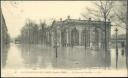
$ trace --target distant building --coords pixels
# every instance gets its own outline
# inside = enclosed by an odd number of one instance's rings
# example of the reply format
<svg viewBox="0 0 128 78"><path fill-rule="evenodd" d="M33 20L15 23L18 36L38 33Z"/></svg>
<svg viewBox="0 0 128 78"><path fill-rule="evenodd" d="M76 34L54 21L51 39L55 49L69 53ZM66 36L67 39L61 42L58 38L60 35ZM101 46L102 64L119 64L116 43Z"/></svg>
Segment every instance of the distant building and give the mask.
<svg viewBox="0 0 128 78"><path fill-rule="evenodd" d="M53 22L51 27L50 27L48 32L47 33L49 38L50 39L47 39L49 43L54 46L54 45L63 46L77 46L94 47L102 48L104 47L105 33L105 29L104 22L102 21L94 21L90 19L92 18L89 18L89 20L73 19L69 18L71 17L69 15L68 18L65 20L60 19L60 21L55 21ZM109 20L107 23L107 43L109 44L110 37L111 31L111 24ZM49 37L49 35L50 35L52 37Z"/></svg>
<svg viewBox="0 0 128 78"><path fill-rule="evenodd" d="M126 45L126 35L124 34L118 34L117 36L117 40L116 38L116 34L114 34L113 36L112 34L111 41L111 45L112 47L116 47L116 41L118 45L118 47L125 47Z"/></svg>
<svg viewBox="0 0 128 78"><path fill-rule="evenodd" d="M1 38L2 36L1 41L2 45L8 44L9 40L9 37L7 28L6 24L2 11L1 12Z"/></svg>

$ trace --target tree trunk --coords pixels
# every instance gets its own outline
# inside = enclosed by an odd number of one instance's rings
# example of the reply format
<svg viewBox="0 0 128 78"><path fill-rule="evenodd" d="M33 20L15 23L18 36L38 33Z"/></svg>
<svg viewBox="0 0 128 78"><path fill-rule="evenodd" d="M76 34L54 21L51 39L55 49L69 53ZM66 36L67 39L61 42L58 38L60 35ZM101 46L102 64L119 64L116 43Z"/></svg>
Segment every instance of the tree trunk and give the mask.
<svg viewBox="0 0 128 78"><path fill-rule="evenodd" d="M127 76L128 74L128 0L127 1L127 14L126 12L127 16L126 21L127 21L126 26L126 60L127 72Z"/></svg>
<svg viewBox="0 0 128 78"><path fill-rule="evenodd" d="M125 24L127 24L126 27L126 50L128 55L128 0L127 2L127 14L126 12L127 16L127 20L126 18L127 23Z"/></svg>
<svg viewBox="0 0 128 78"><path fill-rule="evenodd" d="M106 68L106 59L107 47L107 34L106 29L107 31L106 22L106 15L104 13L104 21L105 31L104 29L105 37L104 45L105 55L105 70Z"/></svg>
<svg viewBox="0 0 128 78"><path fill-rule="evenodd" d="M105 30L105 52L107 52L107 46L108 48L107 43L107 33L106 20L106 16L105 14L104 18Z"/></svg>

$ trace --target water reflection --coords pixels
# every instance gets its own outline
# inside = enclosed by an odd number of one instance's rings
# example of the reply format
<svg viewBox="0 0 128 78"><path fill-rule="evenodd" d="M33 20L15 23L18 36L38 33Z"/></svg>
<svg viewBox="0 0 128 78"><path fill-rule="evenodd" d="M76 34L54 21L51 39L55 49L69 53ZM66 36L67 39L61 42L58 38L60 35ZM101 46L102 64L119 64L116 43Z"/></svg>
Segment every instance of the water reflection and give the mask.
<svg viewBox="0 0 128 78"><path fill-rule="evenodd" d="M92 68L116 68L117 65L118 69L120 68L126 68L126 59L124 55L125 55L124 50L120 49L118 51L118 55L117 54L115 50L116 49L111 49L110 51L106 52L103 51L105 50L99 50L97 51L86 49L86 51L84 47L78 47L74 46L73 48L69 47L59 47L57 50L57 58L56 56L56 52L54 48L52 47L48 47L41 45L24 45L18 44L20 45L12 44L11 43L10 49L5 49L8 51L3 51L6 53L4 54L3 52L2 59L3 57L2 62L3 66L5 66L7 68L53 68L70 69L75 69ZM116 56L118 56L118 59L117 58ZM123 52L124 54L121 53Z"/></svg>
<svg viewBox="0 0 128 78"><path fill-rule="evenodd" d="M127 73L127 77L128 75L128 51L126 49L125 53L126 57L126 63Z"/></svg>
<svg viewBox="0 0 128 78"><path fill-rule="evenodd" d="M125 49L126 48L122 48L121 55L124 56L124 55L125 51L124 53Z"/></svg>
<svg viewBox="0 0 128 78"><path fill-rule="evenodd" d="M116 68L118 68L118 49L116 49Z"/></svg>
<svg viewBox="0 0 128 78"><path fill-rule="evenodd" d="M22 54L15 44L11 44L7 54L7 59L3 61L6 61L6 65L5 68L9 68L13 69L14 68L19 69L24 67L24 60L21 55Z"/></svg>
<svg viewBox="0 0 128 78"><path fill-rule="evenodd" d="M7 45L2 46L1 53L1 62L2 66L0 67L4 68L5 67L7 58L8 52L10 45L9 44Z"/></svg>
<svg viewBox="0 0 128 78"><path fill-rule="evenodd" d="M19 44L18 49L19 47L22 53L22 58L26 61L24 63L27 68L30 67L30 68L33 67L38 67L43 68L41 67L45 68L49 66L51 62L51 57L50 53L51 51L49 50L52 50L48 48L50 47L44 47L41 45L20 45Z"/></svg>

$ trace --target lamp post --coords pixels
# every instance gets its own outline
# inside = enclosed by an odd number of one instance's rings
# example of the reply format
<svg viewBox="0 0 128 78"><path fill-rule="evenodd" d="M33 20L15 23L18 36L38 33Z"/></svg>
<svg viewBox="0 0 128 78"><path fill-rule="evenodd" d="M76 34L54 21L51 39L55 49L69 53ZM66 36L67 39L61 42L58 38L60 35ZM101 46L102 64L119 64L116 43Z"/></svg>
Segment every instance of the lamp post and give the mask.
<svg viewBox="0 0 128 78"><path fill-rule="evenodd" d="M57 42L57 28L55 31L55 45L54 46L56 54L56 59L58 57L57 50L58 47Z"/></svg>
<svg viewBox="0 0 128 78"><path fill-rule="evenodd" d="M128 21L126 24L126 61L127 73L127 77L128 75ZM126 20L127 22L128 20L128 0L126 0L127 2L127 10L126 15L127 13L126 17L127 15Z"/></svg>
<svg viewBox="0 0 128 78"><path fill-rule="evenodd" d="M116 35L116 67L117 69L118 61L118 42L117 41L118 29L117 28L115 29Z"/></svg>
<svg viewBox="0 0 128 78"><path fill-rule="evenodd" d="M117 28L115 29L116 35L116 52L118 52L118 45L117 42L118 44L117 40L118 30Z"/></svg>

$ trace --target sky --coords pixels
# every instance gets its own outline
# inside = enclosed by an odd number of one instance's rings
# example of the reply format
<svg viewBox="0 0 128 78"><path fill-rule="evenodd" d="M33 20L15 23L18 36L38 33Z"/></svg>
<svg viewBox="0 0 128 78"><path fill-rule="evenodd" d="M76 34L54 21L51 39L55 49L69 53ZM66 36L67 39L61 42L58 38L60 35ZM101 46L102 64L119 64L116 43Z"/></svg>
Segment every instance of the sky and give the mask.
<svg viewBox="0 0 128 78"><path fill-rule="evenodd" d="M3 1L1 2L2 10L3 14L7 25L8 31L11 37L13 38L18 36L19 34L20 36L20 31L21 29L24 25L27 19L30 19L36 22L37 24L41 22L39 21L46 21L48 23L52 20L54 19L59 20L61 17L63 20L67 18L67 16L69 16L74 19L77 19L82 18L81 14L82 12L86 12L86 7L94 7L93 3L90 1Z"/></svg>

